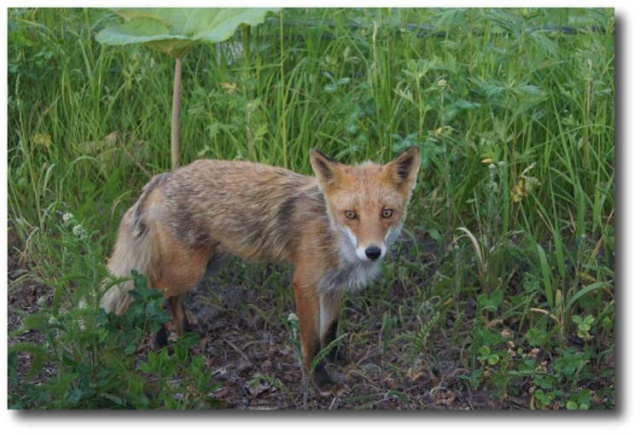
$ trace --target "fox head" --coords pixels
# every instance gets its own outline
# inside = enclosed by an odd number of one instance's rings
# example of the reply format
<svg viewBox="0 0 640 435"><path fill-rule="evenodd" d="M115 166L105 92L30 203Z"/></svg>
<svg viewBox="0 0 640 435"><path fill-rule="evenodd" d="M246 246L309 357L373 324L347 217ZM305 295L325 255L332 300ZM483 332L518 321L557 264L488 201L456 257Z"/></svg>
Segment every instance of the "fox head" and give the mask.
<svg viewBox="0 0 640 435"><path fill-rule="evenodd" d="M314 149L311 150L311 165L318 181L318 185L324 196L331 224L339 231L346 241L341 247L341 255L367 262L373 262L384 257L390 245L400 232L404 220L406 207L416 183L420 162L420 155L418 147L410 147L389 163L382 165L366 162L356 166L344 165Z"/></svg>

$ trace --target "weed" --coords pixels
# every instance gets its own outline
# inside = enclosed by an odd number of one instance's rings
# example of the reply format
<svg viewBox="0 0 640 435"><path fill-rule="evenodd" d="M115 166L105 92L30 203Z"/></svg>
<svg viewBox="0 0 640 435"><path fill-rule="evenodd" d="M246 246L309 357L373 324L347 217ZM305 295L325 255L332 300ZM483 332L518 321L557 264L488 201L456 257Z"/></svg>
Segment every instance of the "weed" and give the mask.
<svg viewBox="0 0 640 435"><path fill-rule="evenodd" d="M11 333L14 338L34 330L45 337L44 347L27 340L10 345L9 352L10 407L15 408L66 409L85 408L192 408L216 406L209 394L216 388L209 371L203 371L204 356L191 357L188 352L199 338L187 335L173 344L171 356L166 348L159 351L149 350L144 357L141 348L143 339L169 320L163 309L163 298L158 290L148 290L145 277L134 272L135 288L132 292L134 300L126 315L119 317L99 309L95 281L81 271L96 263L88 242L93 235L72 214L65 212L56 225L60 233L58 259L69 267L63 281L65 286L53 284L53 297L50 308L24 317L21 327ZM26 379L41 379L37 382L18 382L19 369L18 358L20 354L28 354L31 362ZM50 376L42 381L42 371L49 372ZM180 383L172 383L179 374ZM183 391L190 391L191 395L185 396Z"/></svg>

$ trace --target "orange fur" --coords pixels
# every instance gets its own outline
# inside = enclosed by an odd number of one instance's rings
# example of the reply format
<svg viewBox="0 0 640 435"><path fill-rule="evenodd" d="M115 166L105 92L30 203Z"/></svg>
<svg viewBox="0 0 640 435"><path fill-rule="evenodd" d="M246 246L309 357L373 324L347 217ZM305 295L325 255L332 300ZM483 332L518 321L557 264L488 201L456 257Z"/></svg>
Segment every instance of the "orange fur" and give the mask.
<svg viewBox="0 0 640 435"><path fill-rule="evenodd" d="M311 150L311 163L316 177L304 176L284 169L248 162L201 160L170 173L156 176L144 188L139 198L123 217L113 254L108 263L108 269L114 276L128 276L133 269L147 276L151 287L161 290L170 301L172 315L180 333L188 327L182 303L183 295L198 284L207 271L227 252L249 260L291 264L294 269L292 280L298 313L305 368L310 372L315 355L335 338L341 292L359 290L377 275L380 262L402 227L406 207L416 182L420 159L418 148L410 148L388 164L380 165L368 162L355 166L343 165L315 150ZM125 283L110 287L100 303L104 310L122 314L131 302L131 283ZM344 389L326 370L324 362L320 362L310 374L320 394L340 394Z"/></svg>

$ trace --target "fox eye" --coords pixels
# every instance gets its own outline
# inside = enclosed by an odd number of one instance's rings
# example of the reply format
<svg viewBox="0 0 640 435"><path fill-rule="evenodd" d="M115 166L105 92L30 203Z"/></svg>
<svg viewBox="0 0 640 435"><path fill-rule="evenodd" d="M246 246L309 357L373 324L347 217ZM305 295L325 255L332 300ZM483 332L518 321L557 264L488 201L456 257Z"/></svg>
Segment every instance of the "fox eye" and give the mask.
<svg viewBox="0 0 640 435"><path fill-rule="evenodd" d="M357 215L354 211L350 210L346 210L345 213L345 217L350 220L356 219Z"/></svg>
<svg viewBox="0 0 640 435"><path fill-rule="evenodd" d="M383 209L381 214L382 218L388 219L389 218L393 215L393 210L391 209Z"/></svg>

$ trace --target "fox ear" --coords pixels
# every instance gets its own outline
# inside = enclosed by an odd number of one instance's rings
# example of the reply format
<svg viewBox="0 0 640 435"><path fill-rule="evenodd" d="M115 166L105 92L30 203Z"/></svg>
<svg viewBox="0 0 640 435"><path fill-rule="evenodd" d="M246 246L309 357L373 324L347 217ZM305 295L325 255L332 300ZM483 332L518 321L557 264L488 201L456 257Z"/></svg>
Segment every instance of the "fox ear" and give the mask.
<svg viewBox="0 0 640 435"><path fill-rule="evenodd" d="M338 163L337 161L314 148L310 152L310 163L315 174L321 185L331 184L336 179L336 171Z"/></svg>
<svg viewBox="0 0 640 435"><path fill-rule="evenodd" d="M387 170L391 171L390 177L398 184L409 183L412 189L415 185L417 179L417 175L420 165L420 152L418 147L413 146L407 149L387 165Z"/></svg>

